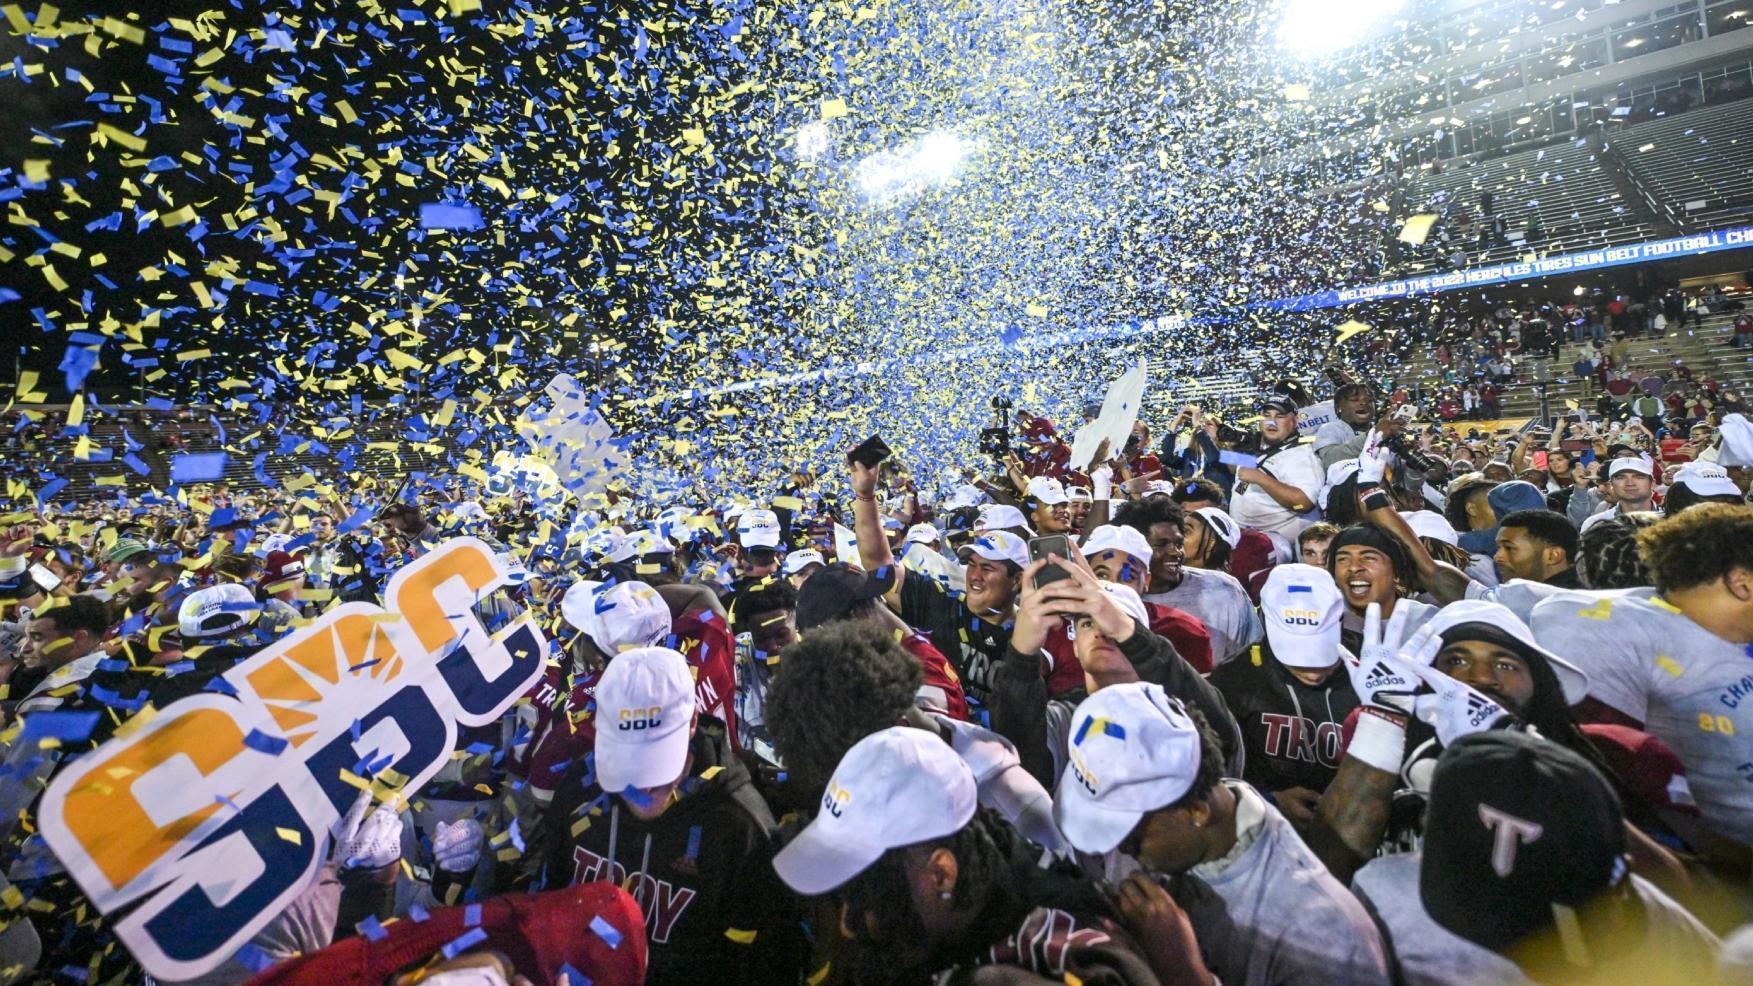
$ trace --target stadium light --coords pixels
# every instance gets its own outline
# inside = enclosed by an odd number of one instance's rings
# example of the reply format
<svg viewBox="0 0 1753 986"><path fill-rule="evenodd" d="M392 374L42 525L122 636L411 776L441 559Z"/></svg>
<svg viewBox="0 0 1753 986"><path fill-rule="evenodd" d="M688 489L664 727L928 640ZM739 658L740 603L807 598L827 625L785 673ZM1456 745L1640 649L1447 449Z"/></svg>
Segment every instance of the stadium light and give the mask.
<svg viewBox="0 0 1753 986"><path fill-rule="evenodd" d="M1307 59L1318 59L1335 54L1364 40L1380 28L1387 17L1399 10L1405 0L1289 0L1284 9L1276 34L1277 45Z"/></svg>
<svg viewBox="0 0 1753 986"><path fill-rule="evenodd" d="M949 130L935 130L892 150L871 154L859 162L855 174L857 184L866 198L874 202L886 202L919 192L928 187L943 184L953 177L961 164L978 146Z"/></svg>

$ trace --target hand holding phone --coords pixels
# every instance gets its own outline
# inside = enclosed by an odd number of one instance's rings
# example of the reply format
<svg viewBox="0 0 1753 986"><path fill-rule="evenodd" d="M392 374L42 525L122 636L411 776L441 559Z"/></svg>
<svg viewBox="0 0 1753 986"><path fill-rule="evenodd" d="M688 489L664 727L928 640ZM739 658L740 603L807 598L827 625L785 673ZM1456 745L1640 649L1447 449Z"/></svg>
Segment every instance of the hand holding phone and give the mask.
<svg viewBox="0 0 1753 986"><path fill-rule="evenodd" d="M873 435L848 453L846 457L849 465L855 462L869 469L873 469L890 456L893 452L880 436Z"/></svg>
<svg viewBox="0 0 1753 986"><path fill-rule="evenodd" d="M1040 561L1052 556L1068 560L1073 557L1072 553L1074 549L1068 536L1061 534L1036 537L1029 541L1029 556L1031 561ZM1070 578L1069 574L1060 564L1048 564L1042 568L1035 578L1035 588L1040 588L1052 582Z"/></svg>

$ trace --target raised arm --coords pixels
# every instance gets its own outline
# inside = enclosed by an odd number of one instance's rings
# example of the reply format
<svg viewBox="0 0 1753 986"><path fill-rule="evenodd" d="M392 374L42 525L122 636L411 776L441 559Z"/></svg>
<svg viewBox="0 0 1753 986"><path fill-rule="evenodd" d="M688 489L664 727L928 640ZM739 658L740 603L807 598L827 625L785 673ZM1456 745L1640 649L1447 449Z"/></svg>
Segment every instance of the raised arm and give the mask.
<svg viewBox="0 0 1753 986"><path fill-rule="evenodd" d="M885 599L890 607L898 612L900 605L900 592L903 576L902 567L896 564L884 530L876 492L879 475L878 469L851 460L848 465L850 483L854 496L853 510L854 528L861 564L867 573L874 574L886 568L892 572L893 584Z"/></svg>

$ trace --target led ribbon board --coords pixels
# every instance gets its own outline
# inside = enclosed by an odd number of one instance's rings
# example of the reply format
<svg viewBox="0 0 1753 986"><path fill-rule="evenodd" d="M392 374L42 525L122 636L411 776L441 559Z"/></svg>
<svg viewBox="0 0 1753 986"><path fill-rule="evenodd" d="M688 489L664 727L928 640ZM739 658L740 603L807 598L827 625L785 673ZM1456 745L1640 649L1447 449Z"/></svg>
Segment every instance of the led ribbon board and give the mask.
<svg viewBox="0 0 1753 986"><path fill-rule="evenodd" d="M305 888L323 861L330 832L367 782L353 773L354 764L386 760L402 791L416 791L450 759L460 727L493 723L541 675L547 642L529 613L492 636L471 611L477 600L513 579L485 542L458 537L399 570L388 583L387 609L362 602L345 603L222 674L224 684L159 709L155 717L75 760L47 787L38 813L44 838L94 904L107 915L131 907L115 932L151 976L177 981L205 974L238 950Z"/></svg>
<svg viewBox="0 0 1753 986"><path fill-rule="evenodd" d="M1392 281L1330 290L1262 303L1260 307L1273 310L1306 311L1382 299L1397 298L1521 280L1528 278L1603 269L1690 254L1701 254L1753 247L1753 227L1739 227L1616 247L1602 248L1526 261L1519 261Z"/></svg>

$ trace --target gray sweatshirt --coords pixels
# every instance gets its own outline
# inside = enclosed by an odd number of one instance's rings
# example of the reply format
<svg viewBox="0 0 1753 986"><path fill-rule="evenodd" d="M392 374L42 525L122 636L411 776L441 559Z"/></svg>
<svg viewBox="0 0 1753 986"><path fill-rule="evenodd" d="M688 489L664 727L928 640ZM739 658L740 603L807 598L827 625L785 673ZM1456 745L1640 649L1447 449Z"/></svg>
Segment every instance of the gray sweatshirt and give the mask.
<svg viewBox="0 0 1753 986"><path fill-rule="evenodd" d="M1339 884L1302 841L1288 821L1246 783L1226 779L1237 800L1238 842L1227 857L1195 867L1182 882L1176 898L1187 912L1210 970L1227 986L1292 986L1296 984L1387 984L1389 980L1384 950L1377 927L1356 897Z"/></svg>

